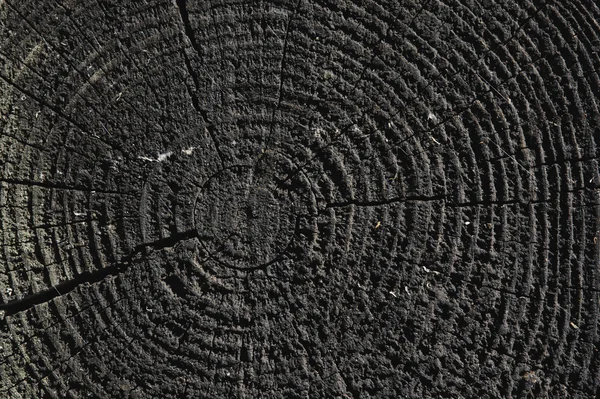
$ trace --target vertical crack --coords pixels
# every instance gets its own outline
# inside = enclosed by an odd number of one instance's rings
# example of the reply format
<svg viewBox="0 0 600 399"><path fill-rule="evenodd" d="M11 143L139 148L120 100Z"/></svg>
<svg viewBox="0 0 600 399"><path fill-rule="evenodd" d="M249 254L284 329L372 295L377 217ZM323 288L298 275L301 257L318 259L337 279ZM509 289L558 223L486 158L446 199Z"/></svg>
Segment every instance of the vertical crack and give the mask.
<svg viewBox="0 0 600 399"><path fill-rule="evenodd" d="M192 92L188 86L188 92L192 100L192 104L194 108L201 116L206 126L206 128L214 144L218 156L222 166L225 166L224 158L217 139L217 129L215 124L209 119L208 110L201 107L197 94L200 90L200 86L198 74L194 71L190 60L184 50L183 55L185 62L186 68L191 77L195 87L196 91ZM195 36L194 31L190 22L187 7L187 0L175 0L183 26L185 35L186 35L192 47L200 59L202 58L202 49L198 43Z"/></svg>
<svg viewBox="0 0 600 399"><path fill-rule="evenodd" d="M277 96L277 102L271 113L271 119L269 133L263 147L264 151L258 159L256 163L260 163L264 155L272 140L274 133L275 115L280 108L283 97L284 81L284 71L286 67L286 59L289 43L290 28L292 24L300 6L301 0L298 0L287 22L283 43L282 54L279 65L279 82Z"/></svg>
<svg viewBox="0 0 600 399"><path fill-rule="evenodd" d="M196 40L195 35L190 22L189 18L189 14L187 8L187 0L175 0L178 8L179 12L184 28L185 33L190 41L192 46L198 55L202 54L202 51Z"/></svg>

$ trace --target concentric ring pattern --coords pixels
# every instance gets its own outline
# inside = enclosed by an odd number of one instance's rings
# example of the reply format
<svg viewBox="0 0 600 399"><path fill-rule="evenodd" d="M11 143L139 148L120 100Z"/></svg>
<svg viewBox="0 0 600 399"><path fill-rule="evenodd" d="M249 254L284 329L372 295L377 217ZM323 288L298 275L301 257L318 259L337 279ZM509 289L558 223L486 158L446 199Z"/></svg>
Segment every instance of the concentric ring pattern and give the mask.
<svg viewBox="0 0 600 399"><path fill-rule="evenodd" d="M0 17L0 398L182 398L215 397L357 398L370 397L597 397L600 383L600 179L598 146L600 139L600 8L592 1L350 0L223 0L65 1L1 0Z"/></svg>

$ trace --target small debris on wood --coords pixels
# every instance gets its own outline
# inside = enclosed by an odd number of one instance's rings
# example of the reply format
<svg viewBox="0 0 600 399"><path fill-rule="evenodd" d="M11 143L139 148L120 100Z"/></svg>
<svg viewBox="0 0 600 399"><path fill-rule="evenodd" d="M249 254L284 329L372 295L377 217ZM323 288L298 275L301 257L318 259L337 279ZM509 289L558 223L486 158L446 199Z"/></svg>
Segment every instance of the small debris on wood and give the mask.
<svg viewBox="0 0 600 399"><path fill-rule="evenodd" d="M182 149L182 153L184 153L186 155L192 155L192 154L196 147L192 146L191 147L184 149Z"/></svg>
<svg viewBox="0 0 600 399"><path fill-rule="evenodd" d="M170 157L170 156L174 153L170 151L158 155L157 161L160 162L164 161Z"/></svg>
<svg viewBox="0 0 600 399"><path fill-rule="evenodd" d="M437 275L441 273L440 272L433 270L430 269L425 266L422 266L425 272L428 273L433 273Z"/></svg>
<svg viewBox="0 0 600 399"><path fill-rule="evenodd" d="M522 378L526 381L531 384L537 384L540 380L535 371L528 371L523 374L522 373Z"/></svg>
<svg viewBox="0 0 600 399"><path fill-rule="evenodd" d="M156 159L146 156L138 156L138 160L139 159L149 162L162 162L168 159L173 154L172 150L167 152L159 154L157 158Z"/></svg>

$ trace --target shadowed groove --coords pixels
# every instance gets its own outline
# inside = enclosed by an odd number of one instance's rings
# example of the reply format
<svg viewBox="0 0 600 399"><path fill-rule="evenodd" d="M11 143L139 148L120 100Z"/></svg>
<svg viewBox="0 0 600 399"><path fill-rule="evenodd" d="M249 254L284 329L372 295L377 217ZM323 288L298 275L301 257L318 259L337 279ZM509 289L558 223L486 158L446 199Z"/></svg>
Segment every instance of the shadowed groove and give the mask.
<svg viewBox="0 0 600 399"><path fill-rule="evenodd" d="M119 263L114 265L102 268L92 272L86 272L82 273L72 280L62 282L54 286L22 298L4 304L0 304L0 311L4 312L4 316L11 316L19 312L22 312L42 303L49 302L57 297L65 295L76 289L83 284L90 284L97 283L104 280L108 277L120 274L127 270L135 261L136 256L148 249L161 250L172 247L182 241L191 239L197 237L197 230L193 230L185 232L179 233L167 238L152 242L138 245L131 253L123 257Z"/></svg>

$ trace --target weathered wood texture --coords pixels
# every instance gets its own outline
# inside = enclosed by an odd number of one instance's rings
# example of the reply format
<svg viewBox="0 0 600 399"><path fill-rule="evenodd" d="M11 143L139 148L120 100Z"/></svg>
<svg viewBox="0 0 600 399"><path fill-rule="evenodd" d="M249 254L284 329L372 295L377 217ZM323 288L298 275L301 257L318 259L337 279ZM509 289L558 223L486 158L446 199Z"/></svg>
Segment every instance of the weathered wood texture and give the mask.
<svg viewBox="0 0 600 399"><path fill-rule="evenodd" d="M143 0L0 0L0 398L317 398L598 397L600 381L600 178L598 165L600 133L600 9L593 1L341 0Z"/></svg>

